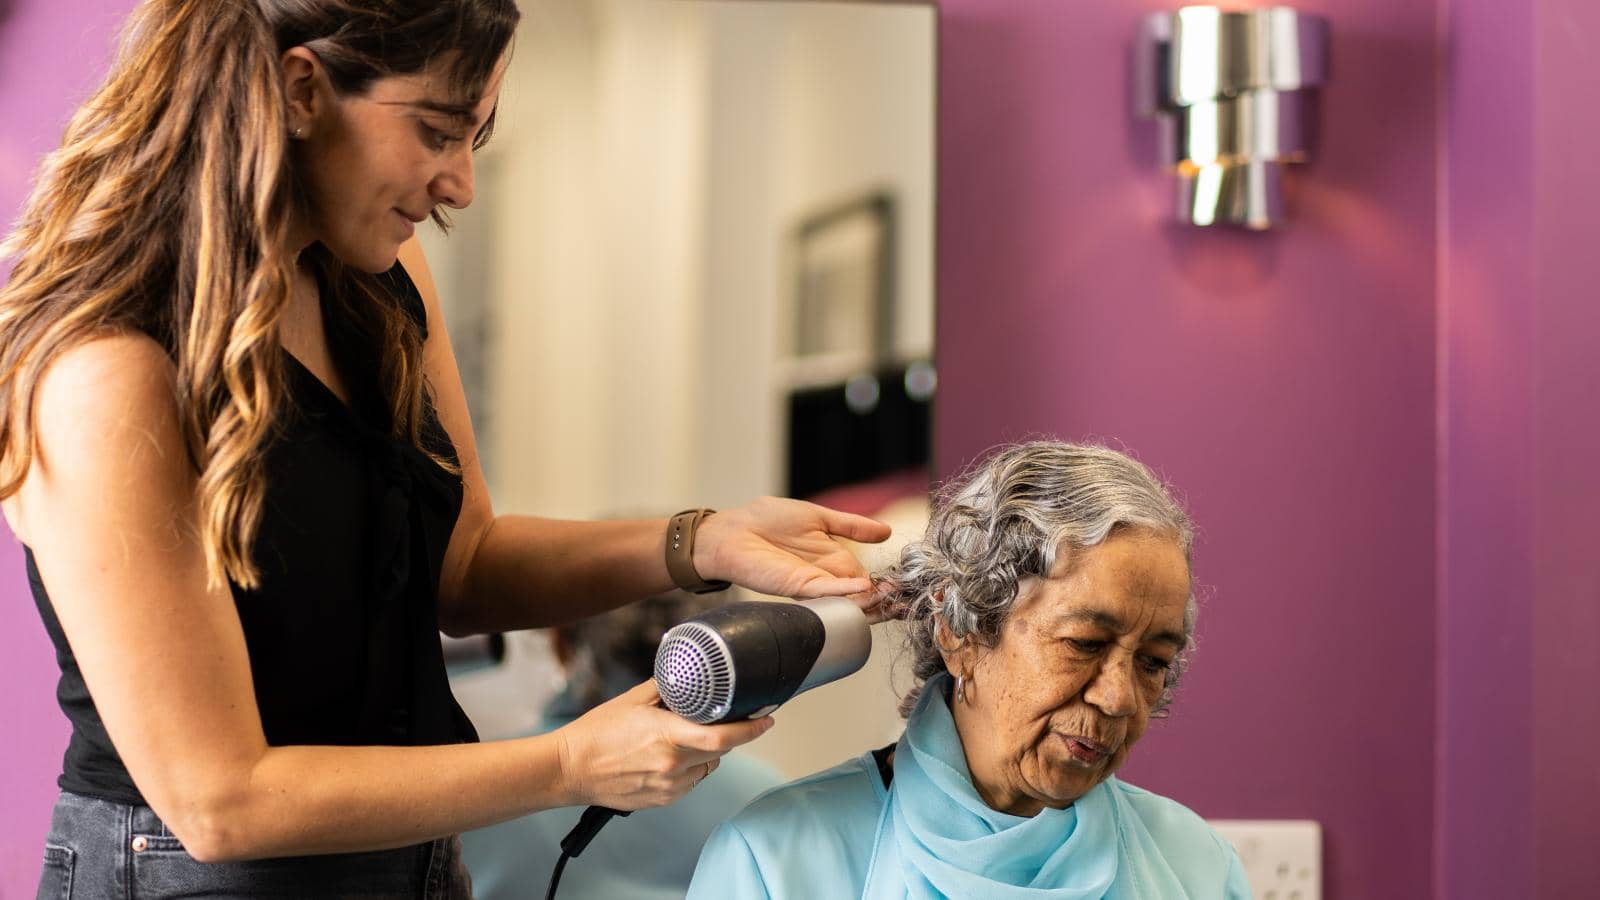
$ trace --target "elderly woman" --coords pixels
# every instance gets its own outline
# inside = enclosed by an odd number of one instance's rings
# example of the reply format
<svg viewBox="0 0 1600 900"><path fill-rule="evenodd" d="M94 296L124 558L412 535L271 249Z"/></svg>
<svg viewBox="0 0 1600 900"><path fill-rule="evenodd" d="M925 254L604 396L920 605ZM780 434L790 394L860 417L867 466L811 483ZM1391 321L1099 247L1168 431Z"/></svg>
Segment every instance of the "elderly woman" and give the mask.
<svg viewBox="0 0 1600 900"><path fill-rule="evenodd" d="M1249 898L1249 890L1235 851L1191 810L1113 777L1150 722L1169 702L1196 619L1189 560L1192 532L1188 518L1147 468L1121 453L1098 447L1037 441L1004 449L943 494L935 506L924 540L910 544L885 578L892 601L906 608L918 687L905 699L906 731L898 743L767 793L714 833L703 852L688 896L694 898L1161 898Z"/></svg>

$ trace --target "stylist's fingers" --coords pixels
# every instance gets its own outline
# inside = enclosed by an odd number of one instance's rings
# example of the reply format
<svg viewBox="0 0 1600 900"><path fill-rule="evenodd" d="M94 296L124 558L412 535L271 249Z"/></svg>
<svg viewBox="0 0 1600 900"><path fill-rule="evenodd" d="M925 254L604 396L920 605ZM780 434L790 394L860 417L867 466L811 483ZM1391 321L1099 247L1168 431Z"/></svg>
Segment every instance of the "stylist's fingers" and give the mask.
<svg viewBox="0 0 1600 900"><path fill-rule="evenodd" d="M871 589L872 583L868 577L839 577L813 567L814 571L802 573L803 580L798 588L789 594L795 598L844 597L862 593Z"/></svg>
<svg viewBox="0 0 1600 900"><path fill-rule="evenodd" d="M903 610L897 610L885 601L885 595L881 585L874 585L869 590L843 595L860 609L866 617L870 626L905 615Z"/></svg>
<svg viewBox="0 0 1600 900"><path fill-rule="evenodd" d="M662 706L660 695L654 679L647 679L617 697L613 702L620 702L630 705L653 706L658 707Z"/></svg>
<svg viewBox="0 0 1600 900"><path fill-rule="evenodd" d="M654 682L646 681L592 710L553 733L561 774L562 786L570 798L568 805L600 805L618 809L636 809L670 804L706 776L717 756L767 730L771 719L714 726L698 726L660 707Z"/></svg>
<svg viewBox="0 0 1600 900"><path fill-rule="evenodd" d="M673 738L682 768L676 772L671 789L674 800L690 791L711 774L720 764L721 757L727 750L753 739L749 735L759 736L771 727L772 720L767 716L763 719L716 726L692 726L687 733L680 733ZM687 743L676 744L679 739Z"/></svg>
<svg viewBox="0 0 1600 900"><path fill-rule="evenodd" d="M822 510L823 519L830 533L837 536L864 543L878 543L887 539L892 533L892 528L887 524L865 516L835 510L825 507L817 507Z"/></svg>
<svg viewBox="0 0 1600 900"><path fill-rule="evenodd" d="M681 773L686 780L686 788L691 788L707 777L720 766L720 757L714 757L701 762L685 766Z"/></svg>
<svg viewBox="0 0 1600 900"><path fill-rule="evenodd" d="M719 755L759 737L773 726L774 720L769 716L753 719L713 725L697 725L674 716L675 723L668 735L673 744L687 751L697 751Z"/></svg>
<svg viewBox="0 0 1600 900"><path fill-rule="evenodd" d="M712 759L701 765L690 768L689 773L690 782L688 786L691 790L711 775L720 765L720 759Z"/></svg>

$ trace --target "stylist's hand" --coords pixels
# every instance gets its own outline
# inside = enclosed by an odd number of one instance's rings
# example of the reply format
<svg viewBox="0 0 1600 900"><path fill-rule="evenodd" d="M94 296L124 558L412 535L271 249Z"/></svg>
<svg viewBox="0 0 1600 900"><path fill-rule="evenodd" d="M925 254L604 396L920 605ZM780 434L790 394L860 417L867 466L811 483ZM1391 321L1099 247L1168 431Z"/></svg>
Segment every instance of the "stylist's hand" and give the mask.
<svg viewBox="0 0 1600 900"><path fill-rule="evenodd" d="M864 567L840 539L874 544L888 539L892 528L883 522L797 500L766 497L734 509L717 512L701 523L695 540L693 564L703 579L729 581L765 594L802 598L831 596L871 595L873 586Z"/></svg>
<svg viewBox="0 0 1600 900"><path fill-rule="evenodd" d="M599 706L555 732L566 791L574 805L600 805L623 811L666 805L680 798L716 768L722 754L765 733L774 724L770 717L717 725L696 725L661 707L654 681L648 681Z"/></svg>

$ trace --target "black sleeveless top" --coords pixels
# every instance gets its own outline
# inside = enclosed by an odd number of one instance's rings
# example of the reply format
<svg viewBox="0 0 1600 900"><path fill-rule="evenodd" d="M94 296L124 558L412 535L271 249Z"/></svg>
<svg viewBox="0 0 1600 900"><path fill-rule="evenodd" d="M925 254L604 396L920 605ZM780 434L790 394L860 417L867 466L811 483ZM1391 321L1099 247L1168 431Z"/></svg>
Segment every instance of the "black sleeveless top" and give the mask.
<svg viewBox="0 0 1600 900"><path fill-rule="evenodd" d="M409 443L390 438L388 413L375 384L358 381L377 370L358 348L336 345L334 328L329 329L330 348L348 374L356 404L348 406L290 354L284 353L290 410L266 457L266 494L254 555L262 576L259 590L231 588L247 644L257 702L269 745L427 745L475 741L477 733L450 693L439 640L436 599L444 553L463 501L462 482ZM25 550L29 584L61 668L57 700L73 726L59 785L63 790L123 803L145 804L106 733L56 616L30 550ZM420 294L399 264L381 277L426 333L426 315ZM445 458L454 458L454 446L437 419L431 400L426 400L422 434L424 445ZM151 685L149 715L161 715L161 685Z"/></svg>

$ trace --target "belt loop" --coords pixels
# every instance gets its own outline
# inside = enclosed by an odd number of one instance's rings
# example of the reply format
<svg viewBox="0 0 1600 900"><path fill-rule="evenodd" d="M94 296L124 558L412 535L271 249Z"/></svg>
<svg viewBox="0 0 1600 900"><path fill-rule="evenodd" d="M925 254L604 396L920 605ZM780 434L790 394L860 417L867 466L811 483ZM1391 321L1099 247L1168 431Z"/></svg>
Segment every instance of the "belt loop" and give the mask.
<svg viewBox="0 0 1600 900"><path fill-rule="evenodd" d="M123 813L123 830L117 845L118 858L121 865L123 894L127 900L133 900L135 890L132 842L134 826L135 807L129 803L121 806Z"/></svg>

